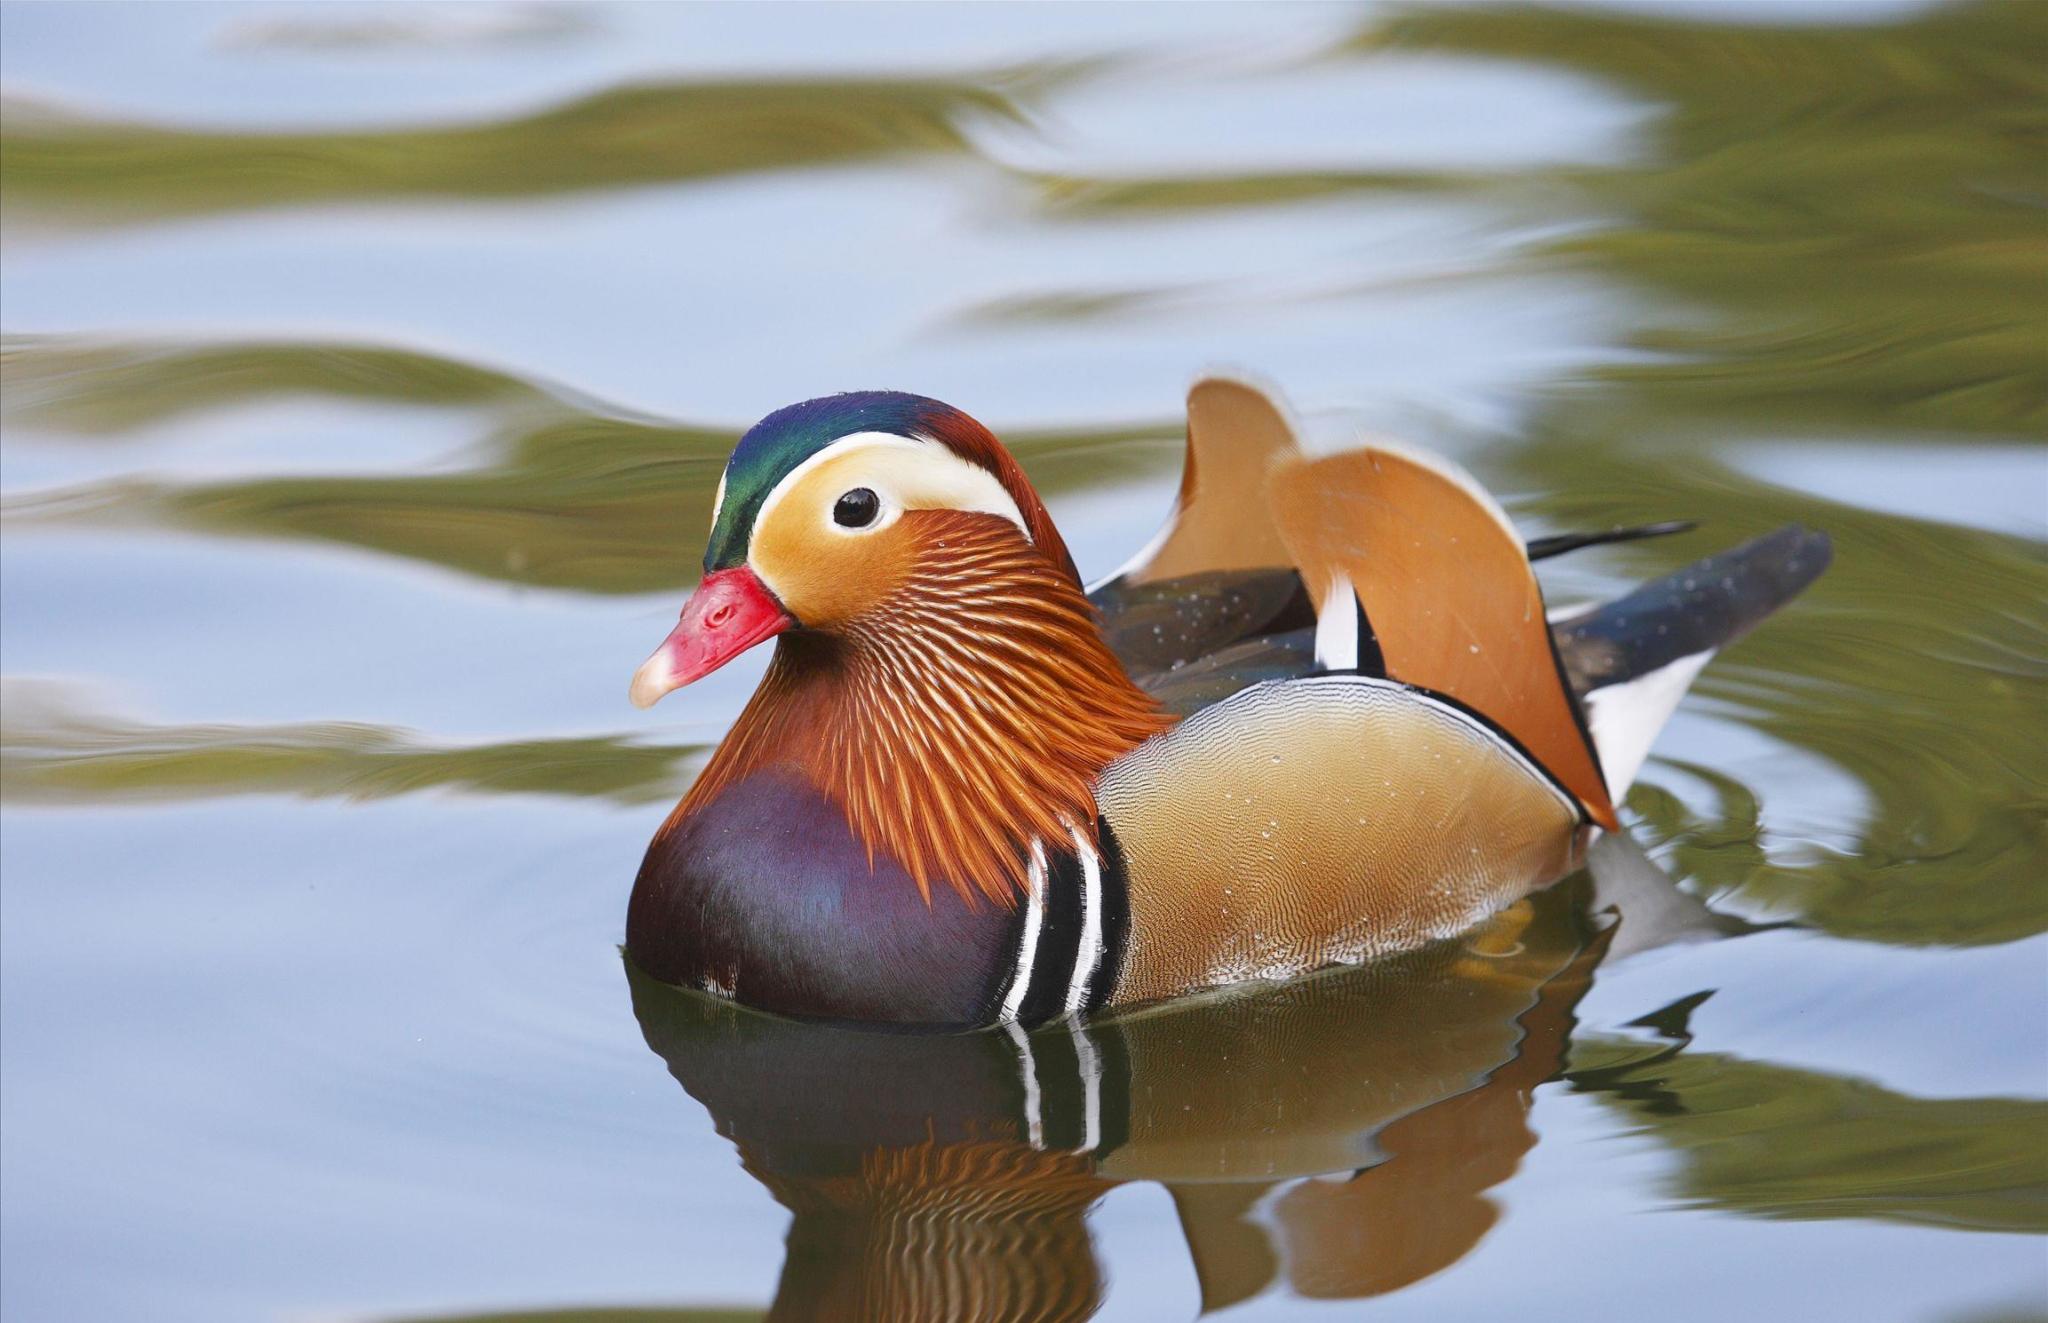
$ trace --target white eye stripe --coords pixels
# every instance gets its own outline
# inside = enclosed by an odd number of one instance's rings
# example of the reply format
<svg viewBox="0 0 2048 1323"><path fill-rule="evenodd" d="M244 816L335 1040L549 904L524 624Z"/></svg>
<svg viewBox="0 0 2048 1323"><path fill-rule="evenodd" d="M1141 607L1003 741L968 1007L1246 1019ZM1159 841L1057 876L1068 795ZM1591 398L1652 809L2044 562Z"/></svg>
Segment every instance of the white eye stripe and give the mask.
<svg viewBox="0 0 2048 1323"><path fill-rule="evenodd" d="M873 452L867 462L854 466L848 477L847 491L862 485L876 491L883 510L874 522L858 528L846 528L833 522L829 502L821 513L823 526L840 535L867 535L888 526L906 509L952 509L994 514L1012 521L1029 538L1029 529L1015 500L992 473L965 460L936 440L871 431L851 434L828 444L793 468L768 493L756 514L750 541L768 521L773 511L806 476L823 464L857 452Z"/></svg>

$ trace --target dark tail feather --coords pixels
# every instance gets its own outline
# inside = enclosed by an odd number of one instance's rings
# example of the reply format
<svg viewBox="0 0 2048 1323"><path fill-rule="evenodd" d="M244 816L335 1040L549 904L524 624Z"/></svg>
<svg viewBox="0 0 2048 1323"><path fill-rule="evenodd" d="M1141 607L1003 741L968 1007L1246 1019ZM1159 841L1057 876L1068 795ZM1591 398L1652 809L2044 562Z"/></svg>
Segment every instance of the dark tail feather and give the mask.
<svg viewBox="0 0 2048 1323"><path fill-rule="evenodd" d="M1637 526L1618 527L1603 531L1552 535L1531 540L1526 544L1527 555L1532 562L1563 554L1590 546L1639 540L1685 532L1696 528L1696 522L1688 520L1677 520Z"/></svg>
<svg viewBox="0 0 2048 1323"><path fill-rule="evenodd" d="M1687 657L1722 647L1744 634L1812 583L1831 562L1831 544L1826 534L1791 524L1733 549L1705 559L1642 586L1624 597L1552 623L1553 637L1573 688L1579 694L1628 681Z"/></svg>
<svg viewBox="0 0 2048 1323"><path fill-rule="evenodd" d="M1580 699L1611 796L1619 799L1636 777L1656 737L1712 652L1741 636L1809 585L1828 565L1832 551L1826 535L1792 525L1639 587L1621 599L1552 623L1552 638L1569 683Z"/></svg>

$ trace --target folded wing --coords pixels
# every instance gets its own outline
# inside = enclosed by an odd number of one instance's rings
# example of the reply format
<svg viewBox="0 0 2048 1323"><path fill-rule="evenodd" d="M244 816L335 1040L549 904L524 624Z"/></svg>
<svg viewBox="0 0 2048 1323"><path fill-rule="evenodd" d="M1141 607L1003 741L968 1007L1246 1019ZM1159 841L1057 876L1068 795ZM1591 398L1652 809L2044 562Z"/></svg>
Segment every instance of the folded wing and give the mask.
<svg viewBox="0 0 2048 1323"><path fill-rule="evenodd" d="M1153 540L1107 582L1134 586L1207 573L1283 568L1291 564L1285 543L1257 496L1275 463L1299 457L1294 425L1284 405L1273 394L1242 378L1208 375L1189 388L1187 446L1179 493L1167 522Z"/></svg>
<svg viewBox="0 0 2048 1323"><path fill-rule="evenodd" d="M1617 820L1597 756L1556 658L1540 589L1522 541L1499 507L1471 478L1441 459L1380 444L1358 450L1278 465L1267 483L1273 519L1318 609L1317 658L1328 670L1369 669L1447 697L1507 734L1568 790L1593 822L1612 829Z"/></svg>

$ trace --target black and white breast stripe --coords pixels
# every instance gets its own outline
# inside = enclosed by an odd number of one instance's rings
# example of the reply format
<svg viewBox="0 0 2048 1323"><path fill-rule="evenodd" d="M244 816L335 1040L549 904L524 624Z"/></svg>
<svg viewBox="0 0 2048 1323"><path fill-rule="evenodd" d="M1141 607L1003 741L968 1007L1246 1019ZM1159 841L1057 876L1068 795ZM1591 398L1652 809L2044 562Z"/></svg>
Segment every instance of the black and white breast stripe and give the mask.
<svg viewBox="0 0 2048 1323"><path fill-rule="evenodd" d="M1123 1146L1128 1138L1131 1103L1129 1052L1115 1023L1093 1025L1071 1022L1030 1035L1014 1023L1005 1026L1016 1055L1020 1094L1020 1117L1025 1138L1035 1149L1091 1154L1100 1158Z"/></svg>
<svg viewBox="0 0 2048 1323"><path fill-rule="evenodd" d="M1000 1002L997 1021L1032 1028L1058 1018L1088 1016L1106 1003L1119 973L1129 919L1127 883L1121 855L1107 821L1098 820L1096 844L1078 829L1071 829L1069 840L1051 845L1034 841L1028 875L1030 892L1023 906L1014 965Z"/></svg>

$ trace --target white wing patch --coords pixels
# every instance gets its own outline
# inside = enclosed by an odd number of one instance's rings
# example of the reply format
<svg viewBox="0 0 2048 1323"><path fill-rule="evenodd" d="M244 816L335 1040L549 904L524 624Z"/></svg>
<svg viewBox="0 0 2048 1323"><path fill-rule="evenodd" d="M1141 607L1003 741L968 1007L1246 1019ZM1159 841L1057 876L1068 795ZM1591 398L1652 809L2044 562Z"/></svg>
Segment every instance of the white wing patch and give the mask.
<svg viewBox="0 0 2048 1323"><path fill-rule="evenodd" d="M1326 671L1351 671L1357 669L1359 662L1359 625L1360 607L1349 576L1339 570L1333 573L1317 619L1314 642L1316 662Z"/></svg>

